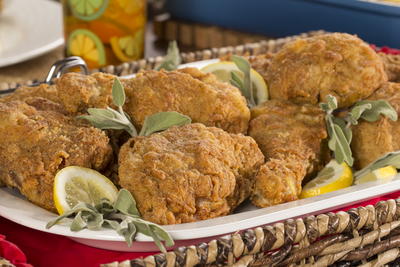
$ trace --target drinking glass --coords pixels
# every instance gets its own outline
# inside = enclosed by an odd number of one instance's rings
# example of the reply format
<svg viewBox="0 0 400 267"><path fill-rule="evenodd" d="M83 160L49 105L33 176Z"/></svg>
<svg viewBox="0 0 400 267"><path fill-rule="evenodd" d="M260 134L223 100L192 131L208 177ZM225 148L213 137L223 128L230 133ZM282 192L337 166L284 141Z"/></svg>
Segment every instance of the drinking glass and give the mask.
<svg viewBox="0 0 400 267"><path fill-rule="evenodd" d="M90 68L98 68L107 65L116 65L122 62L132 61L142 58L144 53L144 42L146 19L146 0L62 0L64 17L64 29L66 44L66 55L69 56L73 55L82 57L86 62Z"/></svg>

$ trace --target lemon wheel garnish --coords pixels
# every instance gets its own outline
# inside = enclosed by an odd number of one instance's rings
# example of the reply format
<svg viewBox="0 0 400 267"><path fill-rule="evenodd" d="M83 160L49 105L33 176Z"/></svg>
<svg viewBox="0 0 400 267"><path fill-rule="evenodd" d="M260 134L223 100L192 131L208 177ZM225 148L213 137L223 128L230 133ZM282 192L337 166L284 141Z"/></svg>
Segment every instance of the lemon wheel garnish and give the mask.
<svg viewBox="0 0 400 267"><path fill-rule="evenodd" d="M69 166L61 170L56 174L53 189L55 207L60 215L72 209L77 204L81 202L96 205L101 199L105 198L113 202L117 199L118 191L114 184L107 178L98 172L94 170L82 167L74 166Z"/></svg>
<svg viewBox="0 0 400 267"><path fill-rule="evenodd" d="M84 60L93 62L103 66L106 62L105 57L105 52L104 47L101 41L97 35L90 31L85 29L77 29L71 33L68 39L68 48L67 53L70 55L81 56Z"/></svg>
<svg viewBox="0 0 400 267"><path fill-rule="evenodd" d="M375 170L364 175L356 178L354 182L355 185L369 182L378 181L387 182L393 180L397 174L397 169L393 166L387 166Z"/></svg>
<svg viewBox="0 0 400 267"><path fill-rule="evenodd" d="M236 72L239 76L243 78L243 74L237 67L234 62L224 61L213 63L201 68L201 71L208 73L212 73L221 81L226 82L230 82L231 78L231 71ZM268 100L268 88L266 83L262 76L258 72L253 69L252 68L250 72L250 76L252 83L252 87L254 91L255 100L256 104L260 104Z"/></svg>
<svg viewBox="0 0 400 267"><path fill-rule="evenodd" d="M78 18L86 21L90 21L95 19L99 17L103 14L107 7L109 3L109 0L68 0L69 5L70 9L74 16Z"/></svg>
<svg viewBox="0 0 400 267"><path fill-rule="evenodd" d="M351 186L353 183L353 176L351 168L344 162L340 164L335 160L331 160L318 174L316 178L307 183L303 188L301 193L300 198L307 198L330 192Z"/></svg>
<svg viewBox="0 0 400 267"><path fill-rule="evenodd" d="M136 35L130 36L132 35L121 37L113 37L109 40L113 51L119 60L124 61L132 61L138 59L142 56L143 50L143 32L144 31L140 30L134 34Z"/></svg>

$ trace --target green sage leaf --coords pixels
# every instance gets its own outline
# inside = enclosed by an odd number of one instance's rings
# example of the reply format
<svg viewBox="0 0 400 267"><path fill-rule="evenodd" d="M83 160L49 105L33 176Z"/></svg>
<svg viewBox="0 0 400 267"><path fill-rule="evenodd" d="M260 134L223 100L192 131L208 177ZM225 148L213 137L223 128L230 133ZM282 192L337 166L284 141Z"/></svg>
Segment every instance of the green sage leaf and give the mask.
<svg viewBox="0 0 400 267"><path fill-rule="evenodd" d="M152 237L154 241L161 251L165 252L166 250L162 242L160 241L165 241L166 245L170 246L174 245L174 242L170 235L159 225L141 219L135 200L128 190L123 189L119 192L117 200L113 203L106 199L103 199L93 207L92 205L85 203L79 203L70 211L58 217L54 220L48 223L46 227L49 228L60 222L64 218L75 216L70 224L71 231L79 231L86 228L90 230L98 230L102 227L111 228L124 238L128 245L131 246L133 241L134 241L137 233L141 233L148 236Z"/></svg>
<svg viewBox="0 0 400 267"><path fill-rule="evenodd" d="M122 84L118 78L115 78L113 83L112 90L112 99L115 106L121 107L124 105L125 101L125 92L124 88Z"/></svg>
<svg viewBox="0 0 400 267"><path fill-rule="evenodd" d="M231 57L231 61L233 61L238 68L243 74L244 75L243 82L237 82L242 80L238 76L234 74L230 74L232 75L232 80L234 80L234 84L236 86L235 84L242 84L243 86L237 88L241 89L242 93L248 101L249 106L252 107L256 105L254 97L254 93L252 87L250 72L251 70L251 66L249 62L244 58L236 55L232 55ZM234 79L233 79L234 76L236 78Z"/></svg>
<svg viewBox="0 0 400 267"><path fill-rule="evenodd" d="M350 121L353 125L357 125L359 119L365 111L370 110L372 107L372 105L368 103L360 103L363 101L356 103L354 107L351 110L349 114L350 116Z"/></svg>
<svg viewBox="0 0 400 267"><path fill-rule="evenodd" d="M372 101L367 100L363 101L360 101L357 105L367 104L371 104L371 109L366 110L362 113L361 118L367 121L372 122L377 121L380 117L380 115L383 115L387 117L393 121L397 121L398 117L398 115L395 109L391 106L389 102L385 100L380 100Z"/></svg>
<svg viewBox="0 0 400 267"><path fill-rule="evenodd" d="M165 130L173 126L182 126L191 123L191 119L187 116L174 111L170 112L162 112L156 113L147 117L144 122L143 126L139 134L141 136L147 136L153 133Z"/></svg>
<svg viewBox="0 0 400 267"><path fill-rule="evenodd" d="M114 205L115 209L123 213L123 214L130 215L140 216L140 214L136 206L136 202L132 195L129 191L125 189L121 189L118 194L116 201Z"/></svg>
<svg viewBox="0 0 400 267"><path fill-rule="evenodd" d="M326 112L330 111L329 105L326 103L321 103L319 104L321 109L325 112Z"/></svg>
<svg viewBox="0 0 400 267"><path fill-rule="evenodd" d="M167 55L165 56L163 60L157 68L156 66L156 70L160 70L163 69L169 71L176 70L181 62L181 59L178 47L176 41L171 41L169 44L167 51Z"/></svg>
<svg viewBox="0 0 400 267"><path fill-rule="evenodd" d="M326 100L327 98L327 105L329 108L329 109L333 111L334 110L338 108L337 100L336 97L335 97L331 95L327 95Z"/></svg>
<svg viewBox="0 0 400 267"><path fill-rule="evenodd" d="M354 159L353 159L351 150L350 145L347 140L345 135L339 125L334 124L333 127L333 138L335 138L335 151L334 149L335 154L335 158L338 162L339 163L345 162L350 166L352 166L354 162Z"/></svg>
<svg viewBox="0 0 400 267"><path fill-rule="evenodd" d="M111 109L112 110L107 109L93 108L88 108L87 111L91 116L107 119L113 119L117 117L117 116L115 113L119 114L117 112Z"/></svg>
<svg viewBox="0 0 400 267"><path fill-rule="evenodd" d="M231 78L230 83L239 89L243 95L244 96L246 97L247 91L245 90L243 82L241 78L236 72L231 72Z"/></svg>
<svg viewBox="0 0 400 267"><path fill-rule="evenodd" d="M70 226L70 230L75 232L78 231L85 229L87 225L87 221L82 218L82 211L79 211L76 215L72 222Z"/></svg>
<svg viewBox="0 0 400 267"><path fill-rule="evenodd" d="M350 144L352 140L352 133L351 128L347 125L346 121L342 118L334 117L333 115L332 119L333 123L339 126L342 130L346 138L348 143Z"/></svg>

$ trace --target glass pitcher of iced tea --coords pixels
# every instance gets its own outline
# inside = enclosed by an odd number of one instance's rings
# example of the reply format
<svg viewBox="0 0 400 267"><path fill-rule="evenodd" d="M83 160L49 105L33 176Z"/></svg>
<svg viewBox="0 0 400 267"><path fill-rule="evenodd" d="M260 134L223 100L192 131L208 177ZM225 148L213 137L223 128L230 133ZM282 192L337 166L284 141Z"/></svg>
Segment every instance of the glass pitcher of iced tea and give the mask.
<svg viewBox="0 0 400 267"><path fill-rule="evenodd" d="M96 68L107 65L115 65L123 62L136 60L142 58L144 53L144 39L146 19L146 0L62 0L63 4L66 53L67 57L72 55L82 57L87 63L90 68Z"/></svg>

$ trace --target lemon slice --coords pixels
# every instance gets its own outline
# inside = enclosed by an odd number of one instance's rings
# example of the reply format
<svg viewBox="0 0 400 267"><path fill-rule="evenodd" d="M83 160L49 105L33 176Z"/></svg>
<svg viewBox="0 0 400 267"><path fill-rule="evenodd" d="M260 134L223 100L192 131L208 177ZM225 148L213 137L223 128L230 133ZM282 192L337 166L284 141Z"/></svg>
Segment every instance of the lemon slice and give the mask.
<svg viewBox="0 0 400 267"><path fill-rule="evenodd" d="M141 58L143 53L143 42L144 38L143 34L143 30L138 30L132 37L131 35L122 37L113 37L109 40L113 51L119 60L126 62L135 60Z"/></svg>
<svg viewBox="0 0 400 267"><path fill-rule="evenodd" d="M69 5L70 9L74 16L78 18L86 21L90 21L95 19L99 17L103 14L107 7L109 3L109 0L68 0Z"/></svg>
<svg viewBox="0 0 400 267"><path fill-rule="evenodd" d="M236 72L239 76L239 77L243 78L243 74L237 67L235 63L228 61L222 61L214 63L205 66L200 70L206 73L212 73L216 76L218 80L225 82L230 82L231 78L231 72ZM262 76L258 72L251 68L250 75L251 80L252 84L252 87L254 91L255 100L256 104L260 104L268 100L268 88L266 83Z"/></svg>
<svg viewBox="0 0 400 267"><path fill-rule="evenodd" d="M354 183L355 185L374 181L378 181L387 182L393 180L394 178L397 174L397 169L393 166L387 166L375 170L355 179Z"/></svg>
<svg viewBox="0 0 400 267"><path fill-rule="evenodd" d="M68 39L68 47L67 54L72 55L79 56L89 63L93 63L99 66L106 64L105 56L105 52L104 47L100 39L97 35L90 31L85 29L77 29L71 33Z"/></svg>
<svg viewBox="0 0 400 267"><path fill-rule="evenodd" d="M56 174L53 188L54 200L57 211L62 214L72 209L76 205L81 202L96 205L101 199L105 198L113 202L116 200L118 191L114 184L107 178L98 172L94 170L82 167L74 166L70 166L62 169Z"/></svg>
<svg viewBox="0 0 400 267"><path fill-rule="evenodd" d="M301 193L300 198L306 198L311 197L330 192L351 186L353 183L353 176L351 168L345 163L340 164L335 160L331 160L318 174L316 178L307 183L303 188Z"/></svg>

